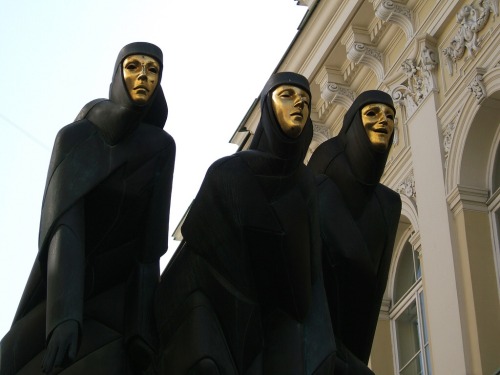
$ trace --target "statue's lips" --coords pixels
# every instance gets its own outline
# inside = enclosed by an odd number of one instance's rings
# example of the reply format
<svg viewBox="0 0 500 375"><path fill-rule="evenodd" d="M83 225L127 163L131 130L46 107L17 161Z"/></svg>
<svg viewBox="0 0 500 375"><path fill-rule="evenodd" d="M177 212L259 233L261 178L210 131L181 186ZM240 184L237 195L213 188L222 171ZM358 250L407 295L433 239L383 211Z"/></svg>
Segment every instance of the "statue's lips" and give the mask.
<svg viewBox="0 0 500 375"><path fill-rule="evenodd" d="M148 92L149 92L149 89L144 86L138 86L133 88L135 89L133 90L144 90Z"/></svg>
<svg viewBox="0 0 500 375"><path fill-rule="evenodd" d="M298 116L303 117L302 113L300 112L294 112L290 114L292 115L290 116Z"/></svg>
<svg viewBox="0 0 500 375"><path fill-rule="evenodd" d="M388 132L387 128L383 127L385 128L377 128L373 130L374 132L384 134L388 134Z"/></svg>

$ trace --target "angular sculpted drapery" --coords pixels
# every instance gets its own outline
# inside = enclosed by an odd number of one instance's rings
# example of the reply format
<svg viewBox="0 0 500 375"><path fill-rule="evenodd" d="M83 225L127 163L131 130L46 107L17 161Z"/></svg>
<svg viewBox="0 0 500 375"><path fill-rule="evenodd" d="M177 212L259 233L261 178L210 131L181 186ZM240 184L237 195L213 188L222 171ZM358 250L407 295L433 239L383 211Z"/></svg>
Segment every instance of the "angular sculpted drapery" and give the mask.
<svg viewBox="0 0 500 375"><path fill-rule="evenodd" d="M182 227L183 241L163 275L156 301L160 336L160 369L162 374L189 374L193 373L224 374L331 374L334 344L323 284L315 182L313 174L302 164L312 137L313 127L309 116L310 94L308 81L299 74L284 72L271 76L260 96L261 118L250 148L218 160L210 167Z"/></svg>
<svg viewBox="0 0 500 375"><path fill-rule="evenodd" d="M323 241L323 264L325 284L337 347L336 374L373 374L367 367L383 295L386 285L401 208L401 200L398 194L380 183L392 142L395 111L392 98L382 91L372 90L360 94L346 113L340 134L320 145L314 152L307 166L317 174L321 233Z"/></svg>
<svg viewBox="0 0 500 375"><path fill-rule="evenodd" d="M159 280L159 259L167 249L170 200L175 154L175 142L163 129L169 111L160 85L163 56L160 48L149 43L137 42L124 46L117 58L110 87L109 99L96 99L85 106L74 122L60 130L55 141L48 173L42 209L39 239L39 252L21 300L11 329L1 342L1 374L36 374L46 372L64 367L67 374L132 374L152 364L152 355L156 340L153 310L154 291Z"/></svg>

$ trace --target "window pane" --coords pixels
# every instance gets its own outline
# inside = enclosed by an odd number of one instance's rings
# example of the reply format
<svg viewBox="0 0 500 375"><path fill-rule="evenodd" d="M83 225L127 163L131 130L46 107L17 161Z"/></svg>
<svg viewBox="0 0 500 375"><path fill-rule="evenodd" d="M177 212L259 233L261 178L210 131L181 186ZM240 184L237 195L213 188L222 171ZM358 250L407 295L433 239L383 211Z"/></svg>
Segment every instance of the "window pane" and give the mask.
<svg viewBox="0 0 500 375"><path fill-rule="evenodd" d="M419 329L419 325L416 305L416 301L414 299L412 302L396 320L395 322L397 338L399 364L399 368L401 369L414 360L415 355L420 352ZM411 366L418 366L416 364Z"/></svg>
<svg viewBox="0 0 500 375"><path fill-rule="evenodd" d="M415 277L415 273L413 261L413 250L409 242L406 242L400 256L398 264L397 269L395 280L394 293L394 301L398 301L411 287L416 281Z"/></svg>
<svg viewBox="0 0 500 375"><path fill-rule="evenodd" d="M427 375L432 375L432 370L430 362L430 348L428 344L425 348L426 359L426 363Z"/></svg>
<svg viewBox="0 0 500 375"><path fill-rule="evenodd" d="M415 270L416 278L417 280L421 278L422 277L421 270L421 266L419 257L417 251L413 251L415 266Z"/></svg>
<svg viewBox="0 0 500 375"><path fill-rule="evenodd" d="M421 355L417 355L416 357L412 359L410 363L403 369L400 372L401 375L419 375L423 374L422 370L421 359Z"/></svg>

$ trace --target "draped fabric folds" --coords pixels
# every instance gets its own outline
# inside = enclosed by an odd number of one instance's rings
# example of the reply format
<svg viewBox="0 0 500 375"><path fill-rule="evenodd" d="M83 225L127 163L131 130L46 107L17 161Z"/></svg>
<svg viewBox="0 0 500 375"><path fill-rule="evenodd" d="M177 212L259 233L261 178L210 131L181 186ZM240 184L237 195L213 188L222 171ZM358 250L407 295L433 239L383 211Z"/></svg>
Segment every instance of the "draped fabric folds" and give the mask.
<svg viewBox="0 0 500 375"><path fill-rule="evenodd" d="M45 346L55 329L68 320L76 320L79 326L80 338L76 361L55 372L66 374L133 374L130 357L134 355L131 343L139 340L154 349L157 341L153 311L153 294L159 279L159 259L167 250L170 201L175 154L175 141L163 129L168 113L166 101L159 83L147 105L137 105L129 98L122 76L122 61L129 55L142 54L154 57L162 65L162 51L156 46L142 41L125 46L118 55L110 88L110 99L96 99L85 106L74 122L61 129L55 140L48 172L42 208L39 238L39 251L11 328L0 344L1 356L0 375L41 374L41 365ZM63 282L56 285L47 283L54 271Z"/></svg>

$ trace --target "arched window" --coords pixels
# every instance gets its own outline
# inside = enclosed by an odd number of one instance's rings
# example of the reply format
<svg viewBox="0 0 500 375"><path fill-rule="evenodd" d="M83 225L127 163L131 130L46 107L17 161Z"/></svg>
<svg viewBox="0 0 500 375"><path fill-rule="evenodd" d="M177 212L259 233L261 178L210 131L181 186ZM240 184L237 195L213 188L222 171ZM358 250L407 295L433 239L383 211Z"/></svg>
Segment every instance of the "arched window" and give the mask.
<svg viewBox="0 0 500 375"><path fill-rule="evenodd" d="M415 244L418 240L416 235L411 236L411 227L407 232L407 237L400 248L398 261L395 274L392 299L394 304L390 312L391 327L395 352L395 365L396 373L400 375L432 375L430 360L429 340L427 332L422 277L418 248Z"/></svg>

